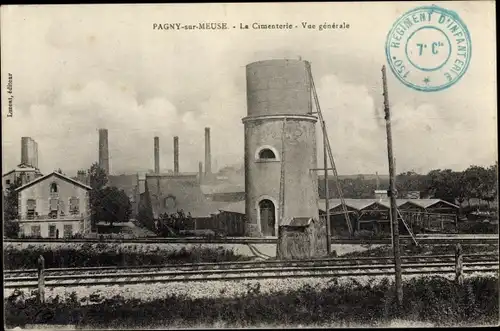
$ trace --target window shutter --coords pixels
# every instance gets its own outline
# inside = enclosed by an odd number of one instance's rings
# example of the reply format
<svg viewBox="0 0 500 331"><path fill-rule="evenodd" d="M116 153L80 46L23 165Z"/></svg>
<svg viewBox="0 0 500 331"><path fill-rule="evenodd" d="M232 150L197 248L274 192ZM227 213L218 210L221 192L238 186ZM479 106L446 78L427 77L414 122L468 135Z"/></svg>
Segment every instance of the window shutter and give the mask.
<svg viewBox="0 0 500 331"><path fill-rule="evenodd" d="M57 211L58 209L59 200L57 199L50 199L50 211Z"/></svg>

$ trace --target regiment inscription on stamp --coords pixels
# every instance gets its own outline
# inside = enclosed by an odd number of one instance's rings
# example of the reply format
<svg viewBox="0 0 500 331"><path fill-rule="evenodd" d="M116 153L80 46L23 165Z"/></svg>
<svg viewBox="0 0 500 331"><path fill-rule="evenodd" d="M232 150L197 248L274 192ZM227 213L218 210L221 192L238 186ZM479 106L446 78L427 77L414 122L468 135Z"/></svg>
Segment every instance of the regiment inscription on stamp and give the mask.
<svg viewBox="0 0 500 331"><path fill-rule="evenodd" d="M408 11L396 21L387 36L385 48L388 64L394 74L403 84L416 90L428 92L439 91L450 87L459 81L467 71L471 58L472 48L470 35L466 25L455 12L447 10L437 6L425 6Z"/></svg>

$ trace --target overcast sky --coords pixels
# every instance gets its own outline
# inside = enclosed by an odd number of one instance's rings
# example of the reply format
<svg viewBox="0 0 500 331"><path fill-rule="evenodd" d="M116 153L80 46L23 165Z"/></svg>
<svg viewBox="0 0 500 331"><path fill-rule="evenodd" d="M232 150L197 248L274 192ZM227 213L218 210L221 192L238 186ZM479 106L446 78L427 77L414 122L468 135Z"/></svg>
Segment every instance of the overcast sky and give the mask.
<svg viewBox="0 0 500 331"><path fill-rule="evenodd" d="M109 129L110 167L112 173L132 173L153 169L153 136L160 136L161 169L173 169L173 136L178 134L180 142L180 171L198 171L198 162L204 159L204 127L211 126L213 167L243 163L243 125L240 119L246 115L245 64L277 57L310 60L335 159L340 174L387 172L386 138L382 112L381 66L385 64L384 44L387 33L397 18L417 5L409 3L365 3L301 4L115 5L2 7L2 138L3 174L20 163L20 142L22 136L30 136L38 142L40 167L43 173L59 168L71 176L80 168L87 169L98 157L98 128ZM472 164L489 165L497 160L496 67L495 13L493 2L445 2L442 6L456 11L468 27L472 39L473 55L468 71L459 83L444 91L429 93L415 91L403 85L388 71L395 154L398 172L410 170L425 172L437 168L463 169ZM348 22L351 29L324 31L295 29L290 31L237 30L217 31L152 31L153 23L195 23L205 21L223 21L237 26L241 23L299 23L306 21L315 24ZM6 81L8 72L13 74L14 117L7 117Z"/></svg>

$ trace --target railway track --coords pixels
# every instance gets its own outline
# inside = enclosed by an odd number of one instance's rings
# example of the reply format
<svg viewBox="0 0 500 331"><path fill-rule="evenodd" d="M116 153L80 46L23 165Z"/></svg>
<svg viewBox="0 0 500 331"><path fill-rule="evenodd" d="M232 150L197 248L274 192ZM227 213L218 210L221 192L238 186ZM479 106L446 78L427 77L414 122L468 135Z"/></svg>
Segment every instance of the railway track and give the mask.
<svg viewBox="0 0 500 331"><path fill-rule="evenodd" d="M179 238L140 238L126 239L108 238L101 240L97 238L67 239L41 238L35 239L31 238L23 239L4 239L4 243L10 244L19 243L102 243L129 244L239 244L243 245L260 244L277 244L277 238L234 237L181 237ZM498 235L439 234L419 234L415 237L419 243L426 244L450 244L454 243L473 244L499 244ZM354 239L332 238L332 244L391 244L391 239ZM412 243L411 236L400 236L401 243Z"/></svg>
<svg viewBox="0 0 500 331"><path fill-rule="evenodd" d="M378 258L367 257L354 259L340 258L288 261L269 260L265 261L185 264L173 265L126 267L61 268L45 270L45 287L51 287L95 286L100 285L122 285L156 283L220 280L232 280L317 277L362 276L388 276L394 273L392 257ZM432 256L402 256L403 268L403 274L409 275L426 274L438 274L455 273L454 255L434 255ZM463 256L465 273L476 272L489 272L498 273L498 256L491 254L473 254ZM4 288L32 288L37 286L37 270L4 270Z"/></svg>

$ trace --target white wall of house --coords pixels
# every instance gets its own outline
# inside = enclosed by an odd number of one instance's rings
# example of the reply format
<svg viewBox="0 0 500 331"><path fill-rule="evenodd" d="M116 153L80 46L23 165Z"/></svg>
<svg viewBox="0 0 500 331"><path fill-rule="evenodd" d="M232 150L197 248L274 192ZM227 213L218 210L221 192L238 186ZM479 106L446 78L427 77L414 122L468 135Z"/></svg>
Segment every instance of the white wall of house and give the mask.
<svg viewBox="0 0 500 331"><path fill-rule="evenodd" d="M69 237L76 234L82 233L87 225L85 220L40 220L35 221L20 221L20 234L26 236L39 236L43 238L60 238Z"/></svg>
<svg viewBox="0 0 500 331"><path fill-rule="evenodd" d="M68 179L53 174L18 191L18 206L20 233L29 236L37 235L43 237L56 237L57 230L59 230L59 238L80 233L86 230L90 227L90 222L89 189L81 186Z"/></svg>

